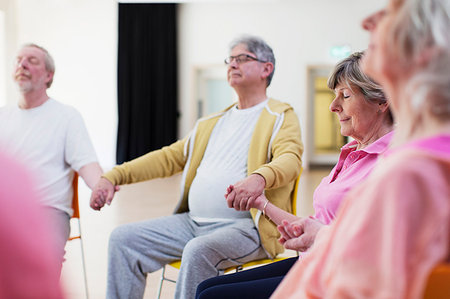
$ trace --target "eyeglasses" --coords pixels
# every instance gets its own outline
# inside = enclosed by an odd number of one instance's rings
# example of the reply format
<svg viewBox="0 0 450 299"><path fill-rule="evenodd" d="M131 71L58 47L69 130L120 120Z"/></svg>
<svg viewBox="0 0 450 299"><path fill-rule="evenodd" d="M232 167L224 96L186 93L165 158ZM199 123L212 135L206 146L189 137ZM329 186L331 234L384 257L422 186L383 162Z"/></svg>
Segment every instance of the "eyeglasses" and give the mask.
<svg viewBox="0 0 450 299"><path fill-rule="evenodd" d="M247 54L242 54L235 56L231 56L227 57L224 61L227 65L231 63L234 59L238 64L244 63L250 61L256 61L265 63L268 61L264 61L257 58L249 55Z"/></svg>

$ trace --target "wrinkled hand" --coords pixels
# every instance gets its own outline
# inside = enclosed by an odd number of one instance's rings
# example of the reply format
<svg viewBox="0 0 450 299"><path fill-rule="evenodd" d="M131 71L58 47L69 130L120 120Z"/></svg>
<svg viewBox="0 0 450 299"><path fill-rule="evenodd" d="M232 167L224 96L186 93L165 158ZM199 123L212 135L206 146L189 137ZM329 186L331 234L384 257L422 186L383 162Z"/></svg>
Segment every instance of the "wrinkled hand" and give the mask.
<svg viewBox="0 0 450 299"><path fill-rule="evenodd" d="M308 218L299 218L299 219L290 223L283 219L282 224L277 227L279 232L281 233L281 237L279 238L279 242L287 249L289 249L303 252L308 250L313 244L316 236L318 232L324 225L319 221L314 219Z"/></svg>
<svg viewBox="0 0 450 299"><path fill-rule="evenodd" d="M258 174L251 174L251 175L235 184L228 187L226 192L225 197L227 201L228 207L236 209L238 211L245 211L251 208L255 207L258 202L257 199L263 192L265 187L265 178Z"/></svg>
<svg viewBox="0 0 450 299"><path fill-rule="evenodd" d="M115 193L120 190L119 186L115 186L108 180L104 178L100 178L96 185L94 187L91 196L90 200L90 204L91 208L95 210L99 210L106 204L110 205Z"/></svg>

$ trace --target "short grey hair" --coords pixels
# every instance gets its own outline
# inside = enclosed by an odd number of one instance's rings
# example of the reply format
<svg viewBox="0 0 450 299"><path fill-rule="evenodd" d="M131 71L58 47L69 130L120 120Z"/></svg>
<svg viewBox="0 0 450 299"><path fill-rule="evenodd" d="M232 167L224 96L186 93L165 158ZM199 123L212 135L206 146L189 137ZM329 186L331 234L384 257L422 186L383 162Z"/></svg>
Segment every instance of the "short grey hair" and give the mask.
<svg viewBox="0 0 450 299"><path fill-rule="evenodd" d="M246 49L250 52L254 54L260 60L267 62L271 62L273 65L273 69L271 74L267 78L267 86L269 86L272 80L275 70L275 57L271 47L262 39L254 36L244 35L233 40L230 44L230 51L237 46L241 44L245 45Z"/></svg>
<svg viewBox="0 0 450 299"><path fill-rule="evenodd" d="M45 66L47 71L53 74L55 73L55 65L54 60L48 51L43 47L33 43L26 43L20 48L32 47L37 48L44 52L44 60ZM53 76L48 83L47 81L47 88L49 88L52 84L53 80Z"/></svg>
<svg viewBox="0 0 450 299"><path fill-rule="evenodd" d="M400 6L397 17L387 38L397 52L398 59L402 59L404 63L415 60L423 55L429 55L431 56L427 65L420 71L413 75L407 88L410 93L412 107L418 110L426 107L432 115L438 119L448 121L450 114L450 78L449 74L450 66L450 2L447 0L405 0L399 2Z"/></svg>
<svg viewBox="0 0 450 299"><path fill-rule="evenodd" d="M328 79L327 84L328 88L334 90L338 84L344 84L350 88L357 87L362 93L364 97L368 102L377 103L386 103L387 99L383 91L381 86L374 81L363 72L361 68L361 61L364 55L364 52L356 52L339 62L335 67ZM392 124L393 122L393 117L389 108L389 119Z"/></svg>

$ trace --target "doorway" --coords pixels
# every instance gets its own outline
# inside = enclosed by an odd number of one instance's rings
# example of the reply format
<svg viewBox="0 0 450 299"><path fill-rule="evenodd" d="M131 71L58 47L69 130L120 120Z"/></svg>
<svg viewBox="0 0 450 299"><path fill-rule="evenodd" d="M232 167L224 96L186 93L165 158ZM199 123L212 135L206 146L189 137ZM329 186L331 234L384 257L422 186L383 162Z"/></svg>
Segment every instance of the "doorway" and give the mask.
<svg viewBox="0 0 450 299"><path fill-rule="evenodd" d="M341 147L347 143L347 138L340 134L340 125L337 116L328 109L335 96L333 92L327 86L327 81L332 68L331 66L311 66L307 68L308 88L308 107L307 120L309 129L308 140L309 163L311 166L318 165L333 165L337 162L340 152Z"/></svg>

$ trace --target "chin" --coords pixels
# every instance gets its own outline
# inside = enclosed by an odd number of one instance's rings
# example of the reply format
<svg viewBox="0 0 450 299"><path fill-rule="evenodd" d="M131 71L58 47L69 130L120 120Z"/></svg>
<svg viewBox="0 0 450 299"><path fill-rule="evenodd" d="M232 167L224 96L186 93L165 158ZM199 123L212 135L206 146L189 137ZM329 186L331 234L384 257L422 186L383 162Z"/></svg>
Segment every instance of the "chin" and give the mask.
<svg viewBox="0 0 450 299"><path fill-rule="evenodd" d="M30 89L32 89L30 85L26 84L24 85L16 85L18 86L18 90L22 93L26 93L30 91L32 90Z"/></svg>

